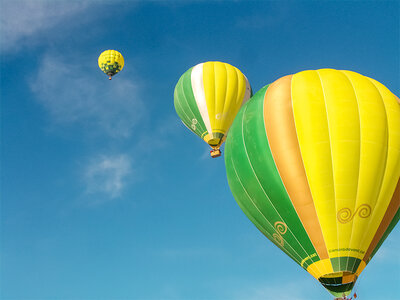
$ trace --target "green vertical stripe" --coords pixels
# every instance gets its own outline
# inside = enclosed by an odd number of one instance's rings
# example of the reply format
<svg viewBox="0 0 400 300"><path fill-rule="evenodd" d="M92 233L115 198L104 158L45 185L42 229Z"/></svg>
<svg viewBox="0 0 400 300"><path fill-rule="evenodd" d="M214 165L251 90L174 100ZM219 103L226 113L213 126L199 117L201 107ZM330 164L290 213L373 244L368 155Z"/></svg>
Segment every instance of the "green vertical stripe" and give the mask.
<svg viewBox="0 0 400 300"><path fill-rule="evenodd" d="M274 162L269 146L264 126L263 111L264 96L268 86L266 86L257 93L243 106L230 129L226 143L226 151L225 160L229 185L236 200L245 213L258 228L262 232L277 245L292 257L299 265L306 257L311 257L302 264L305 269L310 264L319 260L315 250L294 208L286 191ZM284 223L283 227L287 226L286 232L282 232L277 228Z"/></svg>
<svg viewBox="0 0 400 300"><path fill-rule="evenodd" d="M236 134L235 138L231 138L231 142L225 144L225 149L226 153L225 158L226 169L228 176L228 181L232 192L239 206L255 226L269 239L276 245L282 249L285 253L298 263L300 264L301 258L296 253L296 252L290 249L288 250L284 247L282 247L274 237L276 232L272 224L269 223L253 203L253 199L248 193L247 189L243 185L243 176L239 176L236 165L237 161L233 159L228 153L233 152L232 147L236 152L241 145ZM243 111L247 108L243 108L236 117L235 121L230 131L231 133L236 123L240 128L243 118Z"/></svg>
<svg viewBox="0 0 400 300"><path fill-rule="evenodd" d="M362 260L357 258L345 256L343 257L336 257L330 258L331 262L334 272L348 271L354 273L356 272L358 268L361 261Z"/></svg>
<svg viewBox="0 0 400 300"><path fill-rule="evenodd" d="M191 83L191 79L192 67L182 75L177 84L175 88L174 95L174 103L175 109L178 115L184 124L197 135L201 137L203 133L207 131L206 127L200 113L194 96L192 87Z"/></svg>

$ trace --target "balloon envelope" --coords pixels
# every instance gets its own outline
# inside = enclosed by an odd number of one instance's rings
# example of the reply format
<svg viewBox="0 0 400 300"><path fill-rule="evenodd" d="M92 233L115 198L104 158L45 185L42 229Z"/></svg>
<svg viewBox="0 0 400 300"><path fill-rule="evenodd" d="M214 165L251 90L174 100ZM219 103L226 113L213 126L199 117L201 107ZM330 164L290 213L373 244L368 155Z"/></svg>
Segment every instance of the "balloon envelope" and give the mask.
<svg viewBox="0 0 400 300"><path fill-rule="evenodd" d="M400 103L398 98L379 82L354 72L323 69L314 71L306 71L283 77L256 93L240 110L230 130L225 147L225 161L229 185L236 200L243 211L264 235L313 276L329 291L336 296L350 293L358 277L399 219L400 193Z"/></svg>
<svg viewBox="0 0 400 300"><path fill-rule="evenodd" d="M174 104L176 112L184 124L193 132L214 148L218 148L225 139L225 136L242 104L250 98L251 94L251 87L246 77L236 68L226 63L218 62L207 62L199 64L185 72L180 78L175 88L174 95Z"/></svg>
<svg viewBox="0 0 400 300"><path fill-rule="evenodd" d="M122 54L115 50L106 50L99 55L98 62L99 68L106 74L109 76L109 79L117 73L121 71L124 66L124 59L122 55Z"/></svg>

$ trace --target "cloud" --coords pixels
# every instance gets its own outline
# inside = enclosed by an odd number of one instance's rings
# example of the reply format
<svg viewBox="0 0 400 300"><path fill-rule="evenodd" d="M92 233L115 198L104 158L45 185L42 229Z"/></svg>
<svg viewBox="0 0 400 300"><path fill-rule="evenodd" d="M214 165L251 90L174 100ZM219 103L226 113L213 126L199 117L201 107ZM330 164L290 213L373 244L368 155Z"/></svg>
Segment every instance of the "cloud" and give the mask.
<svg viewBox="0 0 400 300"><path fill-rule="evenodd" d="M30 82L30 86L37 99L51 115L53 121L57 124L78 125L94 134L106 134L115 138L125 138L130 137L135 125L142 119L145 113L144 105L140 97L138 84L132 80L124 78L120 73L110 83L97 67L96 61L98 57L86 58L79 55L79 60L72 56L69 58L46 54L39 65L38 72Z"/></svg>
<svg viewBox="0 0 400 300"><path fill-rule="evenodd" d="M12 1L1 1L1 18L0 35L2 39L1 47L3 51L15 51L28 44L36 43L39 35L43 35L52 29L62 24L67 21L72 22L71 18L78 17L86 11L89 7L89 1L65 1L35 0L14 0ZM83 20L86 18L74 18L78 20Z"/></svg>
<svg viewBox="0 0 400 300"><path fill-rule="evenodd" d="M108 200L116 198L120 196L127 182L127 178L132 172L132 164L130 158L124 154L109 156L102 155L93 159L86 167L84 175L84 179L86 186L86 194L99 194L107 196ZM105 202L100 200L95 203Z"/></svg>

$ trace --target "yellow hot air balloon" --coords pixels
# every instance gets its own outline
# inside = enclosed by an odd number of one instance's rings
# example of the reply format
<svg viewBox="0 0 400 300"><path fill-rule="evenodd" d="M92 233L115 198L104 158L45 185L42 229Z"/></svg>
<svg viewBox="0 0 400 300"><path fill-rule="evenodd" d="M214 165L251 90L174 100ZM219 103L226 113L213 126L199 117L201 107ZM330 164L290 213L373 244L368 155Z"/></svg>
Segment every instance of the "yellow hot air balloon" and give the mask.
<svg viewBox="0 0 400 300"><path fill-rule="evenodd" d="M226 154L225 159L229 184L233 194L240 207L261 232L314 277L330 292L336 296L349 295L358 277L400 218L400 100L379 82L354 72L323 69L306 71L283 77L256 93L240 110L230 130L225 147Z"/></svg>
<svg viewBox="0 0 400 300"><path fill-rule="evenodd" d="M124 66L124 59L122 55L122 54L115 50L106 50L99 55L98 62L99 68L106 74L109 76L109 80L111 80L114 75L122 70Z"/></svg>
<svg viewBox="0 0 400 300"><path fill-rule="evenodd" d="M182 75L175 88L174 95L174 104L176 112L186 126L193 132L200 137L212 147L211 156L216 157L221 155L220 146L225 140L226 135L236 115L240 108L251 96L251 88L247 79L240 70L229 64L221 62L205 62L197 65L191 68Z"/></svg>

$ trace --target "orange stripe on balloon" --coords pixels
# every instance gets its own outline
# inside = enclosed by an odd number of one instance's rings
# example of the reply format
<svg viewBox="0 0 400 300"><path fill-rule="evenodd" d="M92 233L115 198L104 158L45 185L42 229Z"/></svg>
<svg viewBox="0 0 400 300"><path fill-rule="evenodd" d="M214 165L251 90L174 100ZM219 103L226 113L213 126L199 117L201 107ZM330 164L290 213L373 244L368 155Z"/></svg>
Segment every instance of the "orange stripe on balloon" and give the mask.
<svg viewBox="0 0 400 300"><path fill-rule="evenodd" d="M313 245L321 259L327 259L329 257L313 201L301 155L295 125L292 107L291 90L291 86L292 74L279 79L270 85L265 95L264 104L264 122L268 139L274 160L279 172L284 185L295 209Z"/></svg>
<svg viewBox="0 0 400 300"><path fill-rule="evenodd" d="M400 206L400 180L399 180L396 188L390 203L382 220L369 247L364 256L363 261L367 261L381 239L386 230L389 226Z"/></svg>

